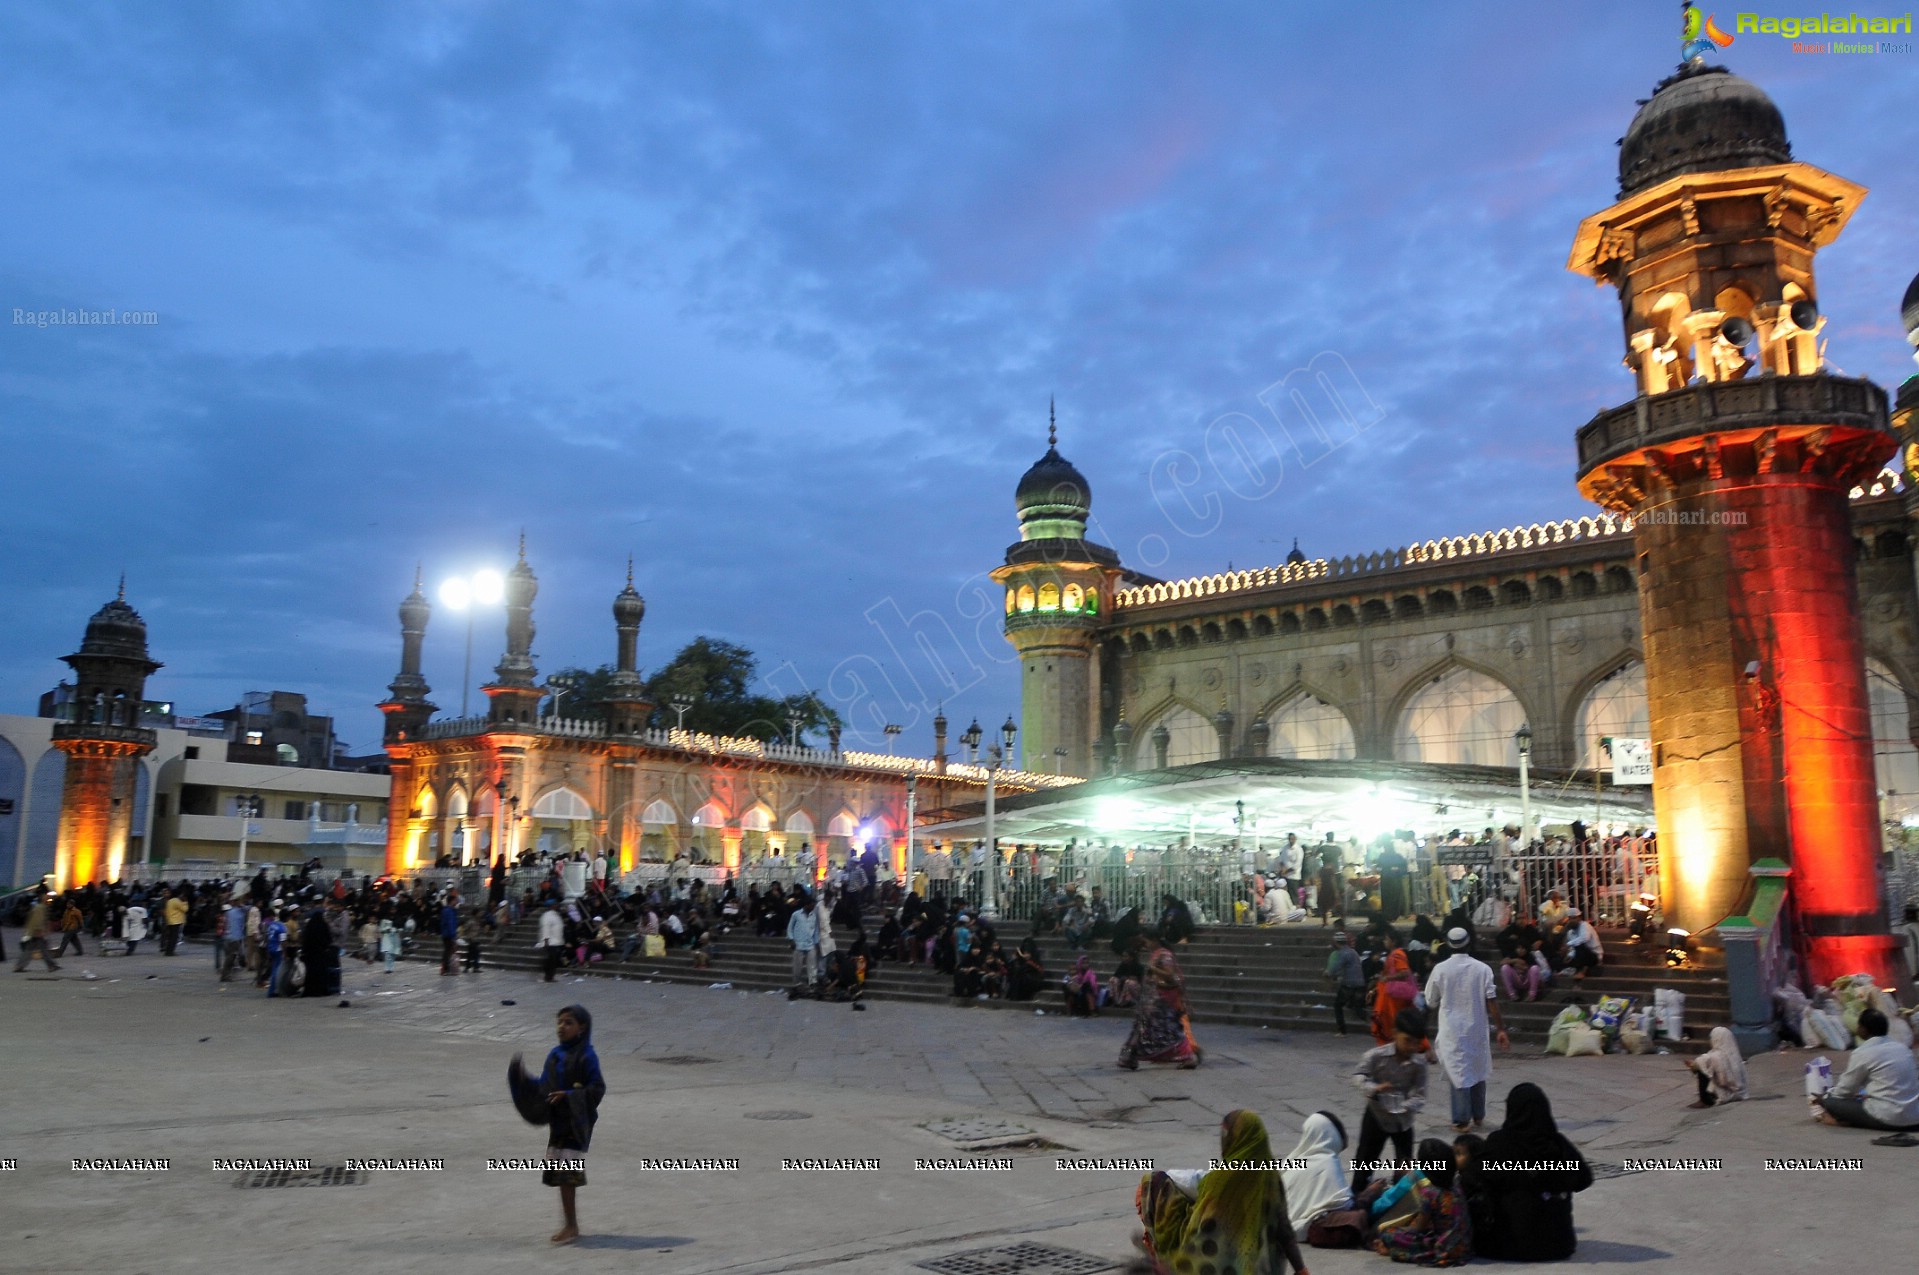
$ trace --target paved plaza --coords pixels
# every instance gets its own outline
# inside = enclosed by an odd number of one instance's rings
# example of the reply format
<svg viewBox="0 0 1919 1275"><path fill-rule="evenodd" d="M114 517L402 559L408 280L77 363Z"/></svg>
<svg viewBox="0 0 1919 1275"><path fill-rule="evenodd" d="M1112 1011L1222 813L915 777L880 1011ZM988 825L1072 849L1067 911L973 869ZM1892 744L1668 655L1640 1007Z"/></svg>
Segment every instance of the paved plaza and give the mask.
<svg viewBox="0 0 1919 1275"><path fill-rule="evenodd" d="M629 978L556 982L504 971L445 979L429 964L405 964L391 976L349 961L346 1009L331 1000L268 1001L247 983L217 984L204 946L182 955L68 959L58 975L0 973L0 1056L8 1081L0 1153L15 1164L0 1180L0 1269L26 1271L205 1272L293 1269L515 1272L534 1268L745 1275L783 1271L900 1272L954 1253L1032 1242L1121 1264L1132 1250L1134 1173L1058 1170L1056 1157L1150 1157L1161 1167L1198 1166L1217 1150L1217 1120L1236 1106L1261 1112L1283 1157L1307 1112L1329 1107L1356 1131L1360 1104L1346 1072L1368 1040L1194 1025L1208 1055L1199 1071L1120 1071L1113 1064L1127 1021L874 1002L866 1012L756 993L646 983L642 965ZM1692 1272L1778 1272L1900 1256L1919 1150L1873 1146L1869 1134L1816 1127L1804 1114L1801 1052L1752 1060L1753 1101L1718 1111L1688 1111L1693 1082L1673 1056L1554 1059L1514 1054L1497 1061L1495 1096L1522 1079L1546 1086L1566 1131L1601 1168L1600 1180L1577 1200L1581 1264ZM535 1063L551 1044L554 1011L576 998L590 1007L609 1089L592 1149L579 1248L555 1252L556 1196L531 1173L487 1170L487 1159L537 1155L543 1138L508 1105L504 1075L515 1051ZM315 1169L361 1160L443 1161L440 1171L378 1171L351 1185L242 1189L252 1174L214 1169L213 1159L309 1159ZM915 1159L964 1157L979 1142L1037 1139L1071 1151L1025 1146L986 1152L1013 1162L1007 1171L916 1170ZM1620 1172L1628 1158L1719 1158L1720 1171ZM1373 1254L1306 1250L1314 1272L1389 1268ZM1860 1171L1768 1170L1766 1158L1855 1157ZM650 1172L646 1158L737 1159L732 1172ZM782 1170L782 1159L879 1160L878 1172ZM74 1171L70 1161L160 1158L168 1171ZM1433 1129L1444 1116L1444 1087L1436 1085Z"/></svg>

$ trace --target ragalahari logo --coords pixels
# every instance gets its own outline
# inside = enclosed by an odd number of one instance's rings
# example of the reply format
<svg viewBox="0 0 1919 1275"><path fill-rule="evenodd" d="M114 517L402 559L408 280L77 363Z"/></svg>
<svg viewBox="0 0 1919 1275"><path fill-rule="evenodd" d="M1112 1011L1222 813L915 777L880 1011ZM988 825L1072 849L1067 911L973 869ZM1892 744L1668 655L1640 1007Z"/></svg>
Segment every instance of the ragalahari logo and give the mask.
<svg viewBox="0 0 1919 1275"><path fill-rule="evenodd" d="M1682 35L1682 61L1688 62L1705 58L1715 47L1724 48L1732 44L1735 38L1717 26L1713 15L1703 15L1696 6L1689 5L1684 9Z"/></svg>

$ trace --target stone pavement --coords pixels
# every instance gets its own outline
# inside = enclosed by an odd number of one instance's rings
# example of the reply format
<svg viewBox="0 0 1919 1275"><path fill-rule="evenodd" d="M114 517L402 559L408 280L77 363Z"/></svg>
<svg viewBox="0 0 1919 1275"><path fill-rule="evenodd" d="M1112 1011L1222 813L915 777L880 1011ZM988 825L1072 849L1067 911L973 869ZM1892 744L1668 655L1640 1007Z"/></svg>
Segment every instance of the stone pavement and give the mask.
<svg viewBox="0 0 1919 1275"><path fill-rule="evenodd" d="M270 1001L243 982L219 989L206 947L178 957L72 958L58 975L0 973L0 1061L9 1084L0 1115L0 1198L0 1270L206 1273L276 1267L481 1272L565 1269L727 1275L900 1272L950 1254L1031 1241L1119 1263L1129 1254L1135 1173L1057 1171L1056 1155L1151 1157L1162 1167L1197 1166L1216 1152L1218 1118L1241 1105L1263 1113L1283 1157L1305 1114L1325 1106L1357 1130L1359 1101L1345 1074L1368 1040L1195 1025L1208 1057L1197 1072L1114 1067L1126 1021L879 1003L864 1011L755 993L603 979L544 983L519 972L441 978L430 965L404 965L392 976L349 962L346 1009L332 1000ZM1674 1056L1498 1060L1494 1096L1528 1078L1547 1087L1566 1130L1606 1169L1579 1201L1580 1265L1634 1264L1650 1270L1767 1272L1898 1255L1919 1150L1870 1146L1870 1134L1818 1128L1805 1117L1799 1052L1751 1060L1754 1102L1691 1113L1692 1081ZM557 1226L556 1194L525 1173L487 1171L486 1158L536 1156L543 1140L505 1101L504 1065L516 1050L535 1063L551 1044L553 1011L577 997L590 1007L609 1087L581 1200L584 1244L559 1253L544 1238ZM374 1171L360 1185L241 1190L248 1174L213 1169L212 1158L307 1158L318 1168L358 1158L443 1160L441 1172ZM914 1159L962 1155L964 1145L924 1126L947 1120L973 1139L1045 1140L1071 1152L1019 1147L988 1152L1012 1161L1010 1171L916 1171ZM1721 1171L1619 1173L1626 1157L1719 1157ZM1765 1157L1856 1157L1863 1171L1767 1171ZM786 1172L782 1158L878 1159L878 1172ZM650 1172L645 1157L733 1158L737 1172ZM73 1172L72 1158L171 1160L167 1172ZM1314 1272L1388 1268L1369 1253L1307 1251ZM1433 1129L1444 1121L1444 1085L1435 1085Z"/></svg>

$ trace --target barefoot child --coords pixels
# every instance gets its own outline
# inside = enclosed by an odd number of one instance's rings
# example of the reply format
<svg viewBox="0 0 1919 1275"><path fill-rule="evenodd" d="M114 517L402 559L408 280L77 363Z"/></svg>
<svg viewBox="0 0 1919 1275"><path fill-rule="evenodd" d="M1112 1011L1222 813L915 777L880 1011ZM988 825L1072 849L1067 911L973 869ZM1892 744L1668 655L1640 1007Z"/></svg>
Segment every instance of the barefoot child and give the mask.
<svg viewBox="0 0 1919 1275"><path fill-rule="evenodd" d="M559 1044L550 1051L537 1084L529 1082L520 1070L520 1060L516 1056L509 1074L516 1105L526 1119L549 1126L546 1159L558 1163L543 1172L543 1183L559 1188L564 1226L550 1238L557 1244L570 1244L580 1236L576 1211L576 1189L586 1184L584 1162L605 1085L596 1053L591 1044L591 1014L580 1005L572 1005L558 1011L556 1028Z"/></svg>

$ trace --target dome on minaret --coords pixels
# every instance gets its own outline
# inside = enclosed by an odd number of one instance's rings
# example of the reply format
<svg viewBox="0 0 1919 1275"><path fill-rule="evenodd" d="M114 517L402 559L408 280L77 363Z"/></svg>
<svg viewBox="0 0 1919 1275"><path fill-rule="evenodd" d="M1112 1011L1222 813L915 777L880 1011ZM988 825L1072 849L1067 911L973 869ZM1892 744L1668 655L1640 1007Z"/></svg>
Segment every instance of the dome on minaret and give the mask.
<svg viewBox="0 0 1919 1275"><path fill-rule="evenodd" d="M1901 305L1901 316L1909 341L1915 345L1919 345L1919 275L1915 275L1904 295Z"/></svg>
<svg viewBox="0 0 1919 1275"><path fill-rule="evenodd" d="M117 597L101 607L88 621L79 653L84 655L114 656L141 659L147 658L147 627L142 617L121 597Z"/></svg>
<svg viewBox="0 0 1919 1275"><path fill-rule="evenodd" d="M1286 557L1286 563L1290 566L1304 564L1307 560L1300 548L1296 537L1292 548Z"/></svg>
<svg viewBox="0 0 1919 1275"><path fill-rule="evenodd" d="M1679 174L1765 166L1790 162L1792 155L1782 114L1768 96L1753 83L1722 68L1688 64L1659 84L1635 116L1621 142L1619 161L1620 196L1628 196Z"/></svg>
<svg viewBox="0 0 1919 1275"><path fill-rule="evenodd" d="M1090 511L1090 487L1084 476L1058 452L1056 416L1049 405L1049 446L1047 452L1024 473L1016 489L1016 506L1022 523L1033 519L1069 519L1083 522Z"/></svg>
<svg viewBox="0 0 1919 1275"><path fill-rule="evenodd" d="M430 617L431 606L424 593L422 581L417 569L416 578L412 591L401 603L398 614L404 628L423 629Z"/></svg>
<svg viewBox="0 0 1919 1275"><path fill-rule="evenodd" d="M634 589L631 560L629 563L625 586L615 599L613 605L613 614L617 624L623 626L638 626L643 620L646 608L644 598Z"/></svg>

